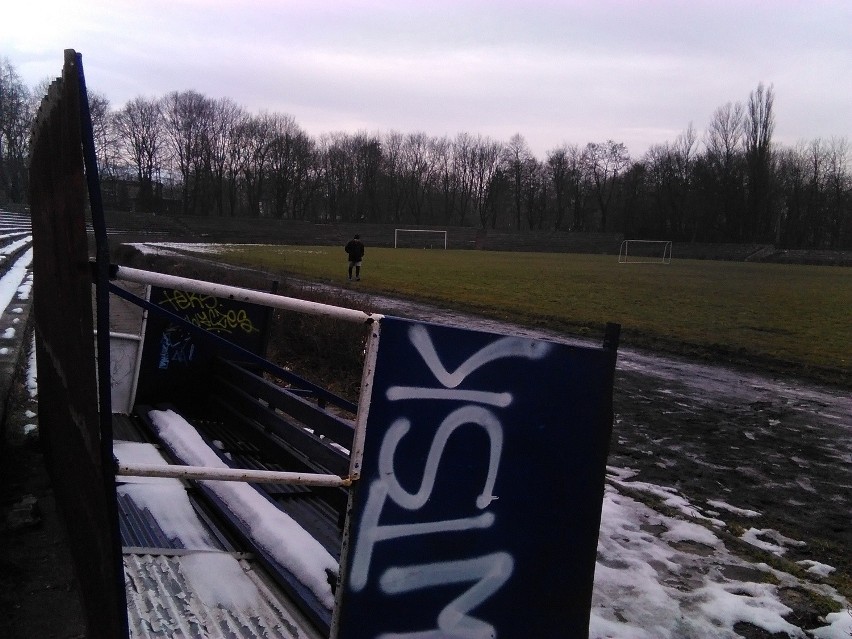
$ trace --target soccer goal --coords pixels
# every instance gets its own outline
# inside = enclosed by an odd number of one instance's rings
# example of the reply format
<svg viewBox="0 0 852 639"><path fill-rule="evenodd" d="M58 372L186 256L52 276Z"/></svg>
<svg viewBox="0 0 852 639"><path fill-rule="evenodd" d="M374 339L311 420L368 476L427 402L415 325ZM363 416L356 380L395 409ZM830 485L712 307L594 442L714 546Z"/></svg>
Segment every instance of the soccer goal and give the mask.
<svg viewBox="0 0 852 639"><path fill-rule="evenodd" d="M670 264L672 257L672 241L642 240L624 240L621 244L619 254L619 263L653 263Z"/></svg>
<svg viewBox="0 0 852 639"><path fill-rule="evenodd" d="M440 248L447 249L447 230L421 229L407 229L395 228L394 248Z"/></svg>

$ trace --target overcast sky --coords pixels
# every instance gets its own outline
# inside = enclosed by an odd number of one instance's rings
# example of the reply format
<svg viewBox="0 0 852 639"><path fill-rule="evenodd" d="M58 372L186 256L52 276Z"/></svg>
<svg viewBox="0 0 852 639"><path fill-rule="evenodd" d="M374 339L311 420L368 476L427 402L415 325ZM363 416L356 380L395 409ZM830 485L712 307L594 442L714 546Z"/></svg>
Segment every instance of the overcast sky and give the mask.
<svg viewBox="0 0 852 639"><path fill-rule="evenodd" d="M612 139L626 144L633 157L640 157L651 145L672 141L692 122L701 136L716 108L728 102L745 101L760 81L775 88L776 140L786 145L815 138L852 137L852 0L731 0L529 0L371 0L12 0L0 8L0 57L7 57L30 87L60 72L66 47L81 52L89 89L106 95L116 109L135 96L160 97L173 90L194 89L210 97L228 97L255 113L264 110L288 113L313 136L332 131L413 132L453 136L463 131L506 141L516 132L523 135L539 159L560 143L584 144Z"/></svg>

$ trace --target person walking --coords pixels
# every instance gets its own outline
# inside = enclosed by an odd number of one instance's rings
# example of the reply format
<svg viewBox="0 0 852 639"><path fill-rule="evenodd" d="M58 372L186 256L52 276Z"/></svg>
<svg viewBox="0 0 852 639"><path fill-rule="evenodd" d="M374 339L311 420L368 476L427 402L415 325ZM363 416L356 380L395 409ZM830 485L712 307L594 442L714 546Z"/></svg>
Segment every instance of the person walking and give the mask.
<svg viewBox="0 0 852 639"><path fill-rule="evenodd" d="M348 277L350 281L353 279L353 267L356 281L360 281L360 271L363 257L365 253L365 247L358 234L355 234L353 239L346 244L345 249L349 259L348 272Z"/></svg>

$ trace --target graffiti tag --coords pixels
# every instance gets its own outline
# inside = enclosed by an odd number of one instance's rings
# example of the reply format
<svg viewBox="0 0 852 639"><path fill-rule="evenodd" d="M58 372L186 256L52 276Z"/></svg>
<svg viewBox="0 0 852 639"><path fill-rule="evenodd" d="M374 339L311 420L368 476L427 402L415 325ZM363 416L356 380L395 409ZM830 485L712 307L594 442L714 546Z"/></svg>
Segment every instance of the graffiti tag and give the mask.
<svg viewBox="0 0 852 639"><path fill-rule="evenodd" d="M512 576L515 560L510 553L500 549L475 556L388 567L379 575L371 575L375 547L387 542L414 541L435 535L469 534L488 529L495 525L496 515L490 508L498 496L494 492L499 473L505 435L500 411L513 403L513 393L486 388L461 388L473 373L495 361L507 358L541 359L548 353L551 345L511 337L499 338L477 351L451 372L444 364L425 325L413 325L408 332L408 339L434 380L432 386L390 386L384 394L389 402L399 402L400 415L392 421L383 436L379 449L377 478L371 481L353 549L349 586L355 592L363 591L373 577L383 595L394 596L447 585L470 584L469 588L435 612L435 628L423 628L410 632L384 632L380 639L409 639L447 636L483 639L497 637L494 625L471 615L471 611L497 593ZM452 438L469 429L480 430L486 437L477 438L480 448L466 453L485 462L480 487L468 507L468 516L436 519L420 513L435 498L436 486L442 476L442 462ZM398 454L413 429L434 431L419 474L419 485L406 488L400 478L400 471L408 471L408 484L414 456ZM446 402L446 412L438 424L414 423L419 413L417 401ZM389 509L393 510L395 523L382 523L383 515L386 522Z"/></svg>
<svg viewBox="0 0 852 639"><path fill-rule="evenodd" d="M239 331L249 334L260 331L252 321L245 309L227 309L221 299L213 296L175 290L166 290L161 305L167 306L183 315L188 321L197 326L216 333L224 333L228 334Z"/></svg>

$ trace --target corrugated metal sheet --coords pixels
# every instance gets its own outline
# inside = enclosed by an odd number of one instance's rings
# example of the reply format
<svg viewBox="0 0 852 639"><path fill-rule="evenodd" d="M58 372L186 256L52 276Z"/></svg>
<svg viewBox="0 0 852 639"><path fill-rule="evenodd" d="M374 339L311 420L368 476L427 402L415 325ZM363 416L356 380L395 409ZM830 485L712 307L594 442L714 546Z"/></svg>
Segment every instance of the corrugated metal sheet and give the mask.
<svg viewBox="0 0 852 639"><path fill-rule="evenodd" d="M122 544L128 619L131 637L135 639L155 638L316 639L320 636L250 555L238 553L226 535L216 524L205 508L175 479L141 479L122 482L117 488L117 501ZM134 454L145 452L136 448Z"/></svg>
<svg viewBox="0 0 852 639"><path fill-rule="evenodd" d="M119 492L117 496L121 542L123 547L140 547L154 549L180 549L185 547L179 539L172 538L164 533L157 520L149 510L139 507L129 495ZM209 543L220 550L234 550L233 546L224 544L224 539L217 530L205 523L205 517L203 512L197 511L200 523L205 526L205 530L209 535Z"/></svg>
<svg viewBox="0 0 852 639"><path fill-rule="evenodd" d="M142 442L146 441L140 429L132 416L114 413L112 417L113 437L114 440L119 440L137 442Z"/></svg>
<svg viewBox="0 0 852 639"><path fill-rule="evenodd" d="M268 496L274 503L314 536L334 557L339 558L341 550L342 524L337 513L322 496L331 490L296 485L274 484L256 485L258 491ZM282 465L276 457L281 452L271 445L265 450L247 441L235 424L211 419L191 421L199 432L210 441L215 442L220 452L225 452L229 455L225 461L234 467L261 470L293 470L292 466ZM279 441L275 435L266 433L271 443Z"/></svg>
<svg viewBox="0 0 852 639"><path fill-rule="evenodd" d="M133 639L153 638L302 639L316 639L320 637L274 588L250 561L228 553L216 552L190 552L185 554L163 555L125 553L124 563L130 633ZM215 591L215 574L223 559L235 562L246 578L239 588L239 596L235 599L210 593L212 583ZM209 561L211 574L199 580L198 573L199 562ZM225 590L233 584L222 584ZM189 560L195 566L190 571ZM222 574L222 580L230 578Z"/></svg>

